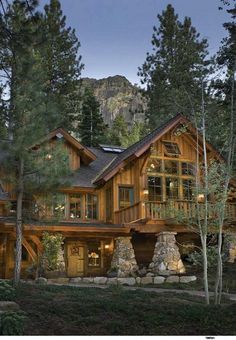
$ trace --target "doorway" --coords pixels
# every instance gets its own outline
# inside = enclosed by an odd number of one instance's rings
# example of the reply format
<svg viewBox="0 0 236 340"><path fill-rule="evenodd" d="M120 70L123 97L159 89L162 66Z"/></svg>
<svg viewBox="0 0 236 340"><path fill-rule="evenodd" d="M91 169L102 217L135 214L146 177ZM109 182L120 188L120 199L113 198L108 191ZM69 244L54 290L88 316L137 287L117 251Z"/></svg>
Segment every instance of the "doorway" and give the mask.
<svg viewBox="0 0 236 340"><path fill-rule="evenodd" d="M75 277L82 276L84 275L85 259L85 246L83 243L76 241L72 242L68 242L67 245L67 258L68 262L67 271L67 275L70 277Z"/></svg>

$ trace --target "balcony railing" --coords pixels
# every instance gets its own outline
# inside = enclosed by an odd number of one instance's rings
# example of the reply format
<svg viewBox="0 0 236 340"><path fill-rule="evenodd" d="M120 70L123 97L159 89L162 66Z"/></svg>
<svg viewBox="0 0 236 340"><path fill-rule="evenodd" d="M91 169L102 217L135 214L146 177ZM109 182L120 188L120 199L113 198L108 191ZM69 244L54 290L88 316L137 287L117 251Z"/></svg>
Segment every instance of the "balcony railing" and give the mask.
<svg viewBox="0 0 236 340"><path fill-rule="evenodd" d="M178 220L185 219L198 218L203 219L205 216L205 207L204 203L198 204L192 201L179 201L159 202L139 202L129 207L120 210L115 212L115 223L133 223L142 219L151 220L159 220L173 218L180 219ZM225 211L225 219L228 219L236 221L236 203L227 203ZM209 202L207 210L207 218L212 219L217 218L218 212L215 205Z"/></svg>

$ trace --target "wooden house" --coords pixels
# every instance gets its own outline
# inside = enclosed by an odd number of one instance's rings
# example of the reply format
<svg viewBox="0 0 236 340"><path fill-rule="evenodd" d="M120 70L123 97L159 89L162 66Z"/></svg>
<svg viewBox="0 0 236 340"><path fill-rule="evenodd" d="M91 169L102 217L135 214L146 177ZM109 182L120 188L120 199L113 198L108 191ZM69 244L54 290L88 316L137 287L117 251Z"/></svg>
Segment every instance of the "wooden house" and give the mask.
<svg viewBox="0 0 236 340"><path fill-rule="evenodd" d="M177 115L166 123L156 129L138 142L126 149L114 146L85 147L64 130L60 128L49 134L42 142L63 141L69 154L70 167L73 171L70 181L70 186L63 188L59 188L57 195L52 195L50 202L45 203L46 215L42 215L29 222L24 222L24 231L22 261L22 274L34 262L42 251L41 239L44 232L62 233L64 238L64 254L66 274L70 277L83 276L98 276L105 275L110 267L115 250L117 240L127 240L134 252L136 262L139 267L148 266L152 259L158 233L163 232L173 233L179 244L199 242L198 238L187 224L178 222L175 215L177 211L183 211L193 218L196 213L196 204L204 198L200 192L197 197L194 191L196 172L196 164L198 157L201 163L203 153L200 136L190 121L181 115ZM11 278L13 274L14 262L15 228L15 217L16 203L6 184L0 182L0 277ZM232 193L228 201L226 209L226 229L234 232L236 225L236 206L235 183L232 182ZM220 155L213 146L207 143L207 151L208 161L213 160L224 161ZM35 197L35 202L37 206L39 198Z"/></svg>

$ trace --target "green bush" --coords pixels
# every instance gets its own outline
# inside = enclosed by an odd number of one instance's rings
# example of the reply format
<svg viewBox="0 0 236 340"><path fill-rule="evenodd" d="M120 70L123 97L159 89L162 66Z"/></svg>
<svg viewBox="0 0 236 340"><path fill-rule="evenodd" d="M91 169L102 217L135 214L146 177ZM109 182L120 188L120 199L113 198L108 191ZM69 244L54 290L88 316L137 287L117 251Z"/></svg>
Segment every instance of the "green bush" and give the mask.
<svg viewBox="0 0 236 340"><path fill-rule="evenodd" d="M15 288L12 287L10 283L4 280L0 280L0 301L9 301L13 300L16 294L16 292Z"/></svg>
<svg viewBox="0 0 236 340"><path fill-rule="evenodd" d="M208 267L216 267L217 263L217 247L215 246L209 246L207 249L207 253ZM202 251L194 251L188 255L188 260L194 265L200 267L202 267L203 261ZM223 260L224 262L224 258L223 256Z"/></svg>
<svg viewBox="0 0 236 340"><path fill-rule="evenodd" d="M26 319L25 313L21 312L7 312L3 314L2 314L0 318L0 334L3 335L23 335L25 319Z"/></svg>
<svg viewBox="0 0 236 340"><path fill-rule="evenodd" d="M42 267L46 270L52 271L60 269L59 268L59 266L58 259L61 248L63 244L63 239L64 239L62 235L58 233L54 234L51 234L47 232L43 233L42 241L43 247L44 249L42 259L41 258L42 263Z"/></svg>

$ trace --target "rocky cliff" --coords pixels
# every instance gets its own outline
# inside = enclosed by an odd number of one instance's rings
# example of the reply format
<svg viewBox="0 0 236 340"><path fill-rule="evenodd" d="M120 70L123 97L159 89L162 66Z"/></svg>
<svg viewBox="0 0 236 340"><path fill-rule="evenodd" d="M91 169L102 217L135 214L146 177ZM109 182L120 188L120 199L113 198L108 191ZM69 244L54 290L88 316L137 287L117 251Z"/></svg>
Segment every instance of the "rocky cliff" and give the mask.
<svg viewBox="0 0 236 340"><path fill-rule="evenodd" d="M133 121L144 121L144 113L147 107L147 102L141 93L138 87L130 83L124 76L117 75L115 76L111 76L107 78L97 80L92 78L83 78L82 83L84 87L90 87L93 91L97 99L100 104L100 109L105 122L107 124L110 126L118 114L122 114L129 125L131 125Z"/></svg>

